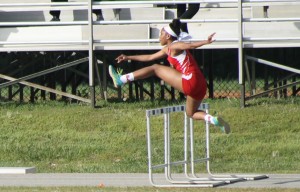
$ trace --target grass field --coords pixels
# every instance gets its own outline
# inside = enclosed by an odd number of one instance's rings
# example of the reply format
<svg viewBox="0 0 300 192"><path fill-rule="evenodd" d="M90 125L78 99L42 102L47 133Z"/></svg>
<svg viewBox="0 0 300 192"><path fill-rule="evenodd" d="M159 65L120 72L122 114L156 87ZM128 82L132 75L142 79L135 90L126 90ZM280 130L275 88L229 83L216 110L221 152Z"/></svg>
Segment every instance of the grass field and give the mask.
<svg viewBox="0 0 300 192"><path fill-rule="evenodd" d="M26 104L1 104L0 115L1 126L0 143L0 167L35 166L38 172L47 173L76 172L80 173L147 172L146 127L145 110L178 103L156 102L125 103L101 103L99 108L93 109L89 106L54 102ZM298 97L283 100L267 99L261 99L250 102L248 107L241 109L239 105L239 100L207 100L211 105L211 113L215 111L229 121L232 127L232 133L228 135L222 134L219 130L211 128L212 169L219 172L232 172L237 173L241 172L270 173L297 173L300 168L300 153L299 149L300 141L300 129L299 125L300 119L300 99ZM195 128L195 136L204 134L204 128L197 128L198 124ZM181 134L174 133L174 140L182 138ZM156 137L161 136L161 128L157 128Z"/></svg>
<svg viewBox="0 0 300 192"><path fill-rule="evenodd" d="M156 102L122 103L100 103L98 108L94 109L87 105L69 104L57 102L47 102L45 103L27 104L1 103L0 114L1 125L0 130L0 167L36 166L38 173L117 173L121 172L138 173L147 173L146 126L145 110L170 105L177 105L183 103ZM237 99L212 100L206 100L210 105L212 114L216 112L230 122L232 129L232 133L228 135L223 134L217 129L211 127L211 154L212 162L211 167L213 171L221 173L298 173L300 156L299 146L300 142L300 97L279 100L265 98L248 102L247 108L241 109ZM97 188L85 187L37 188L1 187L0 191L132 191L181 191L178 189L134 188ZM172 135L174 141L182 140L181 128L182 114L176 114L172 120L174 128ZM162 140L162 117L153 122L153 135L159 144ZM204 132L203 123L195 123L195 137L200 144L204 142L203 138ZM180 142L174 146L175 159L181 149ZM290 189L267 189L271 192L283 191L292 192L298 190ZM239 191L244 192L253 191L253 189L231 189L227 191ZM228 189L203 189L203 191L225 191ZM202 191L202 189L187 189L183 191ZM254 191L267 191L264 189L257 189Z"/></svg>

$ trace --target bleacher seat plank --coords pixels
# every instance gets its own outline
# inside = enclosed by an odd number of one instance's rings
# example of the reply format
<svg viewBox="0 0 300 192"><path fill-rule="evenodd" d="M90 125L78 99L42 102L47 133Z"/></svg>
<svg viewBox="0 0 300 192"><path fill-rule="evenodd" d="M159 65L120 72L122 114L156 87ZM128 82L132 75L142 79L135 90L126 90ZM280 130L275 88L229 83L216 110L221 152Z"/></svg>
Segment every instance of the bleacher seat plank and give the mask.
<svg viewBox="0 0 300 192"><path fill-rule="evenodd" d="M300 5L274 5L272 6L268 6L267 12L269 18L299 18L300 16ZM253 18L262 18L264 17L264 13L263 6L254 6L253 8L252 6L253 14Z"/></svg>
<svg viewBox="0 0 300 192"><path fill-rule="evenodd" d="M238 38L238 32L237 23L189 23L188 25L189 33L193 38L194 39L206 39L209 34L216 32L216 38L223 39L227 39ZM152 24L151 27L151 39L159 38L160 29L166 25L160 24Z"/></svg>
<svg viewBox="0 0 300 192"><path fill-rule="evenodd" d="M149 28L147 24L136 24L134 25L95 25L94 28L94 38L95 40L99 39L104 40L118 40L137 39L148 39L149 37ZM84 33L83 31L84 39L88 39L85 36L87 28L86 27Z"/></svg>
<svg viewBox="0 0 300 192"><path fill-rule="evenodd" d="M34 27L4 27L0 28L0 41L6 41L7 43L18 42L30 42L35 43L49 41L49 42L54 41L81 41L82 39L82 30L81 26L38 26Z"/></svg>
<svg viewBox="0 0 300 192"><path fill-rule="evenodd" d="M137 8L125 9L121 9L120 14L120 20L161 20L165 19L165 8L161 7L157 8L153 7L155 8Z"/></svg>
<svg viewBox="0 0 300 192"><path fill-rule="evenodd" d="M245 23L244 28L245 26L244 32L245 30L244 37L261 38L289 38L298 37L299 39L300 29L300 22L247 22L249 23Z"/></svg>

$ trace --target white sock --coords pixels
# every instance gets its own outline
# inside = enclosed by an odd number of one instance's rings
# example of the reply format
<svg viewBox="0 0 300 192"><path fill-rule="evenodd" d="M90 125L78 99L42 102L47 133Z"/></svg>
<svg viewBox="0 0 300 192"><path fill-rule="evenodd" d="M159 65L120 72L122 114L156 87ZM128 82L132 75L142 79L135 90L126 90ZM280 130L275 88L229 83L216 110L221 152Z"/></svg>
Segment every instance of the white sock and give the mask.
<svg viewBox="0 0 300 192"><path fill-rule="evenodd" d="M207 122L209 122L214 125L213 118L214 117L209 114L207 114L206 116L205 114L204 120Z"/></svg>
<svg viewBox="0 0 300 192"><path fill-rule="evenodd" d="M133 73L127 73L129 74L122 75L120 78L120 79L124 84L130 81L134 81L134 78Z"/></svg>

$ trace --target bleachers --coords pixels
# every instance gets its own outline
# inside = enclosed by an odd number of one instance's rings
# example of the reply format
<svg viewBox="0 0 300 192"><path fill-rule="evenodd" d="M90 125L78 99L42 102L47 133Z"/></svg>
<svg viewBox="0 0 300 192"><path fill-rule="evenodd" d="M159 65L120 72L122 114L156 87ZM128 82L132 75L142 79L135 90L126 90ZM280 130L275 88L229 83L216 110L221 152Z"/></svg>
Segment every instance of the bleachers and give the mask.
<svg viewBox="0 0 300 192"><path fill-rule="evenodd" d="M24 8L15 6L13 7L2 6L5 4L22 3L22 0L12 0L0 3L0 42L0 51L4 51L65 50L88 50L88 35L89 35L87 23L88 15L86 8L87 4L83 6L64 8L61 13L61 22L56 23L50 22L51 18L49 11L51 8L48 0L29 0L25 3L41 3L46 4L40 7L28 7ZM139 7L125 8L114 6L114 9L105 7L103 11L105 21L133 21L125 24L119 23L95 23L94 29L95 49L112 49L116 50L127 49L158 49L161 47L158 42L159 32L162 27L166 25L166 19L171 19L176 17L176 13L175 9L167 9L166 7L144 4ZM244 22L244 39L246 47L299 47L300 43L299 31L300 29L300 15L299 8L300 4L279 6L278 4L273 5L271 4L268 10L268 18L294 18L294 20L288 21L266 21ZM199 12L188 25L190 33L196 40L205 39L211 33L216 32L216 42L203 48L238 48L238 9L235 4L230 3L227 7L222 4L207 4L202 4ZM262 6L257 5L253 6L243 7L243 15L245 19L263 18L265 14ZM33 22L37 26L22 25L22 22ZM78 0L71 2L87 2L87 0L82 1ZM277 41L285 38L289 41ZM134 23L134 21L142 21L138 23ZM156 22L161 20L161 24ZM38 8L45 9L40 11ZM18 21L21 25L17 26ZM12 25L16 22L16 26Z"/></svg>

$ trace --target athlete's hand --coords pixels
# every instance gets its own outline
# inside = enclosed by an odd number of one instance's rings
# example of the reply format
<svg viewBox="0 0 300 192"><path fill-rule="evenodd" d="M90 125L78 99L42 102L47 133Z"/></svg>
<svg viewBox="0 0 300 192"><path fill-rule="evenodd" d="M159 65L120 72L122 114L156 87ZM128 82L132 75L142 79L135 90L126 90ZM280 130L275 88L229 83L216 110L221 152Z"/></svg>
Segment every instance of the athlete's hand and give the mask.
<svg viewBox="0 0 300 192"><path fill-rule="evenodd" d="M122 54L115 59L117 62L118 63L122 62L123 61L127 61L128 59L126 55Z"/></svg>
<svg viewBox="0 0 300 192"><path fill-rule="evenodd" d="M213 39L213 38L216 33L211 33L213 34L209 35L207 40L208 44L209 44L215 41L215 39Z"/></svg>

